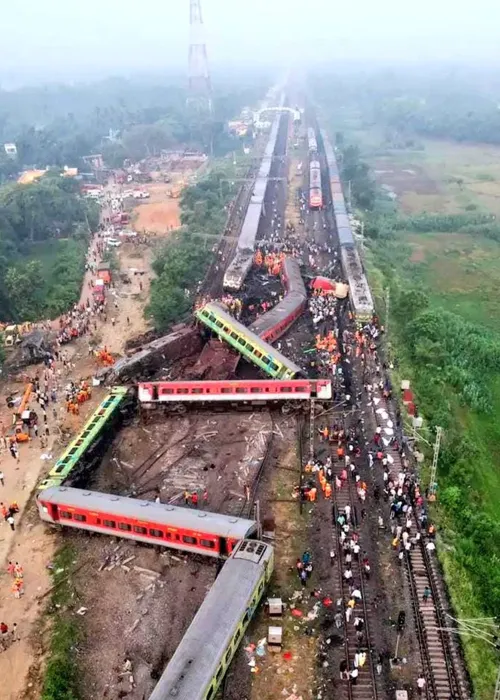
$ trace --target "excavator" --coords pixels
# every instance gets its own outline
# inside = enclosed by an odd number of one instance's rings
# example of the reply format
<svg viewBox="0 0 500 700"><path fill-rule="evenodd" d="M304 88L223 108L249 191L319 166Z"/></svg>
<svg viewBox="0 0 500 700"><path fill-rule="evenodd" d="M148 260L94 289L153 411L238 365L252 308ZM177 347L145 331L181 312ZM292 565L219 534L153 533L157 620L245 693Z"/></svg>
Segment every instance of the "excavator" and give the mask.
<svg viewBox="0 0 500 700"><path fill-rule="evenodd" d="M37 420L37 414L33 411L29 409L29 403L33 387L32 383L27 383L25 389L23 396L18 406L14 411L12 415L12 427L9 431L8 437L11 441L26 442L30 440L29 429ZM7 402L9 406L12 404L12 397L8 397Z"/></svg>

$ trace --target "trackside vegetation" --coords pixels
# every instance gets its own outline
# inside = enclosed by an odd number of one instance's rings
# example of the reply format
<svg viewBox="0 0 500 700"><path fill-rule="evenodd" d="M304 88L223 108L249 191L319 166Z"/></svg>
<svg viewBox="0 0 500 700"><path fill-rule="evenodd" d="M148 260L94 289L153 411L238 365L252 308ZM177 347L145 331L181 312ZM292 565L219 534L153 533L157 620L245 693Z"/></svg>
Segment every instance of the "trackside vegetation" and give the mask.
<svg viewBox="0 0 500 700"><path fill-rule="evenodd" d="M161 249L153 265L157 277L152 281L150 299L145 313L152 318L157 329L163 331L186 315L191 308L196 287L203 277L213 256L212 249L224 227L227 215L226 206L234 194L236 186L229 181L224 172L216 170L212 172L200 182L185 189L180 200L182 226Z"/></svg>
<svg viewBox="0 0 500 700"><path fill-rule="evenodd" d="M68 309L79 297L85 262L85 254L89 231L97 228L100 213L96 204L81 197L77 183L61 176L59 170L51 172L29 185L8 184L0 188L0 321L33 321L42 318L54 317Z"/></svg>
<svg viewBox="0 0 500 700"><path fill-rule="evenodd" d="M440 534L438 552L456 615L467 618L496 617L500 608L500 476L497 457L500 452L500 331L481 323L481 298L477 299L477 323L462 315L460 305L456 304L457 311L451 311L430 276L412 261L408 238L456 235L470 236L472 240L500 241L500 226L489 213L436 214L428 212L405 217L381 192L374 192L373 182L364 167L350 167L352 199L364 221L364 245L366 266L380 312L384 317L383 290L391 289L390 350L395 362L394 381L410 377L421 415L425 416L429 442L433 440L436 425L445 429L438 470L438 501L432 508L432 516L438 524ZM492 647L471 636L462 640L476 696L485 699L492 696L499 659ZM349 158L360 159L360 150L348 149ZM339 151L346 153L346 147L341 137ZM479 271L474 268L470 272L477 275Z"/></svg>
<svg viewBox="0 0 500 700"><path fill-rule="evenodd" d="M73 567L76 554L74 548L70 545L66 544L59 549L53 561L52 578L53 589L50 600L49 611L51 630L51 637L48 662L44 674L42 689L41 700L79 700L77 665L77 646L82 637L82 633L75 618L74 603L74 591L69 573Z"/></svg>

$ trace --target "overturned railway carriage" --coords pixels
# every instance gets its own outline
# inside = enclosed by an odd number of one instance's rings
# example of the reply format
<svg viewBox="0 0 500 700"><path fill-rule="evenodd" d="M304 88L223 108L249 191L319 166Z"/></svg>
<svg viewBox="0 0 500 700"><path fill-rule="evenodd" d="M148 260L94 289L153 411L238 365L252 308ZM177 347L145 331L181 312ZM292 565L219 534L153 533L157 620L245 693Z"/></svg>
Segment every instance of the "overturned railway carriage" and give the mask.
<svg viewBox="0 0 500 700"><path fill-rule="evenodd" d="M218 304L214 302L210 302L196 310L195 314L198 320L234 348L248 360L264 371L268 376L278 379L289 379L303 374L301 368L280 353L231 316Z"/></svg>
<svg viewBox="0 0 500 700"><path fill-rule="evenodd" d="M123 417L131 398L127 387L114 387L88 420L78 435L69 445L49 473L48 477L41 482L38 488L42 490L52 486L60 486L70 478L73 482L81 475L82 471L87 471L93 467L101 457L101 447L109 433Z"/></svg>
<svg viewBox="0 0 500 700"><path fill-rule="evenodd" d="M321 168L319 160L313 160L310 162L309 183L309 205L310 209L320 209L323 205L323 200L321 178Z"/></svg>
<svg viewBox="0 0 500 700"><path fill-rule="evenodd" d="M246 629L257 608L273 570L274 560L272 547L260 541L243 540L236 548L222 569L153 691L148 700L213 700L236 651L243 638Z"/></svg>
<svg viewBox="0 0 500 700"><path fill-rule="evenodd" d="M286 295L279 303L249 326L249 330L267 342L273 343L286 332L295 321L300 317L307 303L307 292L302 277L298 260L287 255L283 262L281 270L281 279L286 291Z"/></svg>
<svg viewBox="0 0 500 700"><path fill-rule="evenodd" d="M38 494L37 505L41 519L53 525L57 525L109 535L194 553L200 553L214 558L229 555L240 540L252 537L256 532L256 523L251 520L131 498L66 487L52 487Z"/></svg>
<svg viewBox="0 0 500 700"><path fill-rule="evenodd" d="M138 383L138 399L141 405L145 406L163 404L169 406L179 404L200 404L209 403L213 405L219 403L225 406L229 404L240 404L259 405L271 402L292 401L307 401L311 399L330 400L332 396L331 380L325 379L310 380L306 379L282 380L272 380L233 380L211 381L163 381Z"/></svg>

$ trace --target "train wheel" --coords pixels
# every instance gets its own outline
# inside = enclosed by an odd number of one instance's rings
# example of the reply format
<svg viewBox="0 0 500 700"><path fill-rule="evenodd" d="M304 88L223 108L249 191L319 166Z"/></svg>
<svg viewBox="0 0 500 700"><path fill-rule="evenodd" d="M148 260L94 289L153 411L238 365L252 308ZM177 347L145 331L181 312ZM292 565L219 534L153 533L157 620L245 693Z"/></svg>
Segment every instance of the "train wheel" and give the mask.
<svg viewBox="0 0 500 700"><path fill-rule="evenodd" d="M180 404L175 404L172 406L172 410L174 413L181 414L185 414L187 410L187 408L185 404L179 403Z"/></svg>

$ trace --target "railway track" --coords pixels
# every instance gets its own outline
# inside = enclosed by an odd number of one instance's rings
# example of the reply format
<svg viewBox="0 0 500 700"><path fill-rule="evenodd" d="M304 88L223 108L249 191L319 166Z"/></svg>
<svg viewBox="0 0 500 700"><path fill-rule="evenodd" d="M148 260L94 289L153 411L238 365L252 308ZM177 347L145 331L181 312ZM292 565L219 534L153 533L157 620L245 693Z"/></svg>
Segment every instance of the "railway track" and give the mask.
<svg viewBox="0 0 500 700"><path fill-rule="evenodd" d="M333 538L335 542L337 551L337 558L336 565L340 588L344 604L350 599L352 589L358 589L361 593L361 602L356 604L351 617L361 617L364 622L363 634L359 639L352 620L346 623L346 616L344 612L343 623L345 653L349 670L353 669L355 653L361 651L366 652L366 663L357 669L359 673L356 684L349 682L342 684L337 690L338 698L347 698L347 700L377 700L379 696L372 643L370 625L376 614L376 605L372 591L365 584L361 555L362 543L360 554L356 557L353 553L351 565L352 577L350 582L343 576L347 566L344 562L343 548L340 536L341 530L336 526L338 514L345 513L346 506L350 507L350 522L351 528L357 530L360 525L357 512L358 506L355 496L355 489L349 475L347 481L343 483L342 488L333 490L334 505L333 510ZM340 477L343 467L343 462L337 462L332 466L334 475ZM348 533L346 542L350 537Z"/></svg>
<svg viewBox="0 0 500 700"><path fill-rule="evenodd" d="M458 642L448 633L441 629L448 626L446 612L449 608L446 593L440 581L437 562L426 550L426 540L417 518L413 530L420 533L420 538L416 546L405 554L406 564L406 574L412 597L415 625L427 687L427 699L432 700L448 700L452 697L456 700L470 700L471 696L468 679ZM398 451L391 449L390 453L394 461L390 469L398 473L405 470ZM378 407L384 407L395 422L394 411L391 402L382 400ZM424 602L423 595L426 588L430 589L432 595Z"/></svg>
<svg viewBox="0 0 500 700"><path fill-rule="evenodd" d="M236 250L238 241L238 237L252 194L256 175L258 171L258 164L263 154L266 142L262 136L255 148L252 164L247 171L246 180L240 187L236 196L231 205L224 229L220 237L217 248L204 279L199 293L199 297L207 297L216 298L221 296L224 273Z"/></svg>

